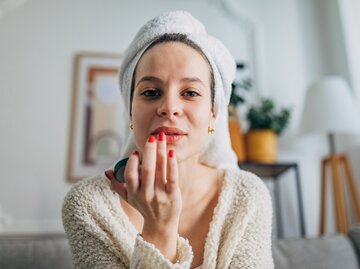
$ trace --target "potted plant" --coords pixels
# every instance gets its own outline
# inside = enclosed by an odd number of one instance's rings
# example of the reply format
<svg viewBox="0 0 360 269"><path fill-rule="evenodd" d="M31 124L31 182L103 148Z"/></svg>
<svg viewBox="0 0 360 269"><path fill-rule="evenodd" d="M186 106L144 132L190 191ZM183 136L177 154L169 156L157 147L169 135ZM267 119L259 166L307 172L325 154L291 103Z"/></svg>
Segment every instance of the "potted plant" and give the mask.
<svg viewBox="0 0 360 269"><path fill-rule="evenodd" d="M232 84L232 90L230 98L230 102L228 107L229 117L229 130L232 147L237 156L239 162L245 161L246 157L245 138L244 134L241 129L240 122L237 113L236 107L244 103L245 102L244 91L248 91L252 88L252 83L250 78L245 78L240 81L234 81Z"/></svg>
<svg viewBox="0 0 360 269"><path fill-rule="evenodd" d="M249 130L246 137L247 157L249 161L271 163L276 161L277 153L277 136L281 134L288 124L290 119L291 110L288 108L284 108L276 111L274 101L268 98L262 98L259 104L251 106L247 114L247 119L249 122Z"/></svg>

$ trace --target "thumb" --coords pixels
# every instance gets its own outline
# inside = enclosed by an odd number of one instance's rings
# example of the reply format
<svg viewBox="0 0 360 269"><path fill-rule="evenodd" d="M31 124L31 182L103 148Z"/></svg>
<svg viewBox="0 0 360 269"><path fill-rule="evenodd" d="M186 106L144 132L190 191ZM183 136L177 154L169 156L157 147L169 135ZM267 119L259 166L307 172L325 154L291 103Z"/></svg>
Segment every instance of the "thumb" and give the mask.
<svg viewBox="0 0 360 269"><path fill-rule="evenodd" d="M106 177L110 180L110 188L114 191L118 193L126 202L127 200L127 192L126 183L122 183L116 180L115 175L113 170L107 170L105 173Z"/></svg>

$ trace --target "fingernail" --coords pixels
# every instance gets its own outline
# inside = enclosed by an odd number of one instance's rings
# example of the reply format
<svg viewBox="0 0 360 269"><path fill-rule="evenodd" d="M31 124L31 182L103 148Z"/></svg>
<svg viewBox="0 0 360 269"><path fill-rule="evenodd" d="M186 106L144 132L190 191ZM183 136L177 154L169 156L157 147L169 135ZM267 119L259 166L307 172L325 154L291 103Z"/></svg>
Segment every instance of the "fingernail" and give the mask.
<svg viewBox="0 0 360 269"><path fill-rule="evenodd" d="M148 140L148 142L152 143L155 142L156 139L155 136L151 135Z"/></svg>
<svg viewBox="0 0 360 269"><path fill-rule="evenodd" d="M172 150L169 150L169 157L172 158L174 157L174 150L170 149Z"/></svg>
<svg viewBox="0 0 360 269"><path fill-rule="evenodd" d="M160 141L164 141L165 137L165 133L164 132L160 132L158 135L158 140Z"/></svg>
<svg viewBox="0 0 360 269"><path fill-rule="evenodd" d="M138 151L134 151L133 154L134 155L139 156L139 152Z"/></svg>
<svg viewBox="0 0 360 269"><path fill-rule="evenodd" d="M109 174L109 171L105 171L105 174L108 179L111 180L111 178Z"/></svg>

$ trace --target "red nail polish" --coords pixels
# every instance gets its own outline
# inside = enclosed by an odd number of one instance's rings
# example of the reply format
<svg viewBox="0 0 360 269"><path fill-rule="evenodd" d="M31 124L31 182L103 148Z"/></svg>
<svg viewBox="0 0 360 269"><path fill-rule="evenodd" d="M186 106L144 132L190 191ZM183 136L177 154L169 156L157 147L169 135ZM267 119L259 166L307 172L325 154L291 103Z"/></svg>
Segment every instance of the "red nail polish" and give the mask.
<svg viewBox="0 0 360 269"><path fill-rule="evenodd" d="M164 141L165 137L165 133L164 132L160 132L158 135L158 140L160 141Z"/></svg>
<svg viewBox="0 0 360 269"><path fill-rule="evenodd" d="M108 171L105 171L105 175L110 181L111 179L111 178Z"/></svg>
<svg viewBox="0 0 360 269"><path fill-rule="evenodd" d="M156 139L155 136L151 135L148 140L148 142L152 143L155 142Z"/></svg>
<svg viewBox="0 0 360 269"><path fill-rule="evenodd" d="M169 150L169 157L172 158L174 157L174 150L170 149L172 150Z"/></svg>
<svg viewBox="0 0 360 269"><path fill-rule="evenodd" d="M139 156L139 152L138 151L134 151L133 154L134 155Z"/></svg>

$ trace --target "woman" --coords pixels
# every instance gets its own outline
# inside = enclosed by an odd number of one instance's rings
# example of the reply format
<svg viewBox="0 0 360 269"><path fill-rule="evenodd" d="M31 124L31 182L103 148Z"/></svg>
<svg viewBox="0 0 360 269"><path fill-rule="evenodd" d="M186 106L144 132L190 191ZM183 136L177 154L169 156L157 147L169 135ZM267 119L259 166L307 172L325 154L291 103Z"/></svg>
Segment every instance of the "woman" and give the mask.
<svg viewBox="0 0 360 269"><path fill-rule="evenodd" d="M128 113L131 131L128 142L124 147L122 157L130 156L124 172L125 184L116 180L112 169L105 171L105 176L98 176L86 179L76 184L66 196L63 207L63 221L77 268L273 268L271 249L271 223L272 211L269 193L261 180L254 175L238 169L236 159L230 145L227 124L227 106L235 71L235 63L227 49L217 40L207 34L202 24L185 11L177 11L160 15L147 23L142 27L127 51L120 72L120 88Z"/></svg>

